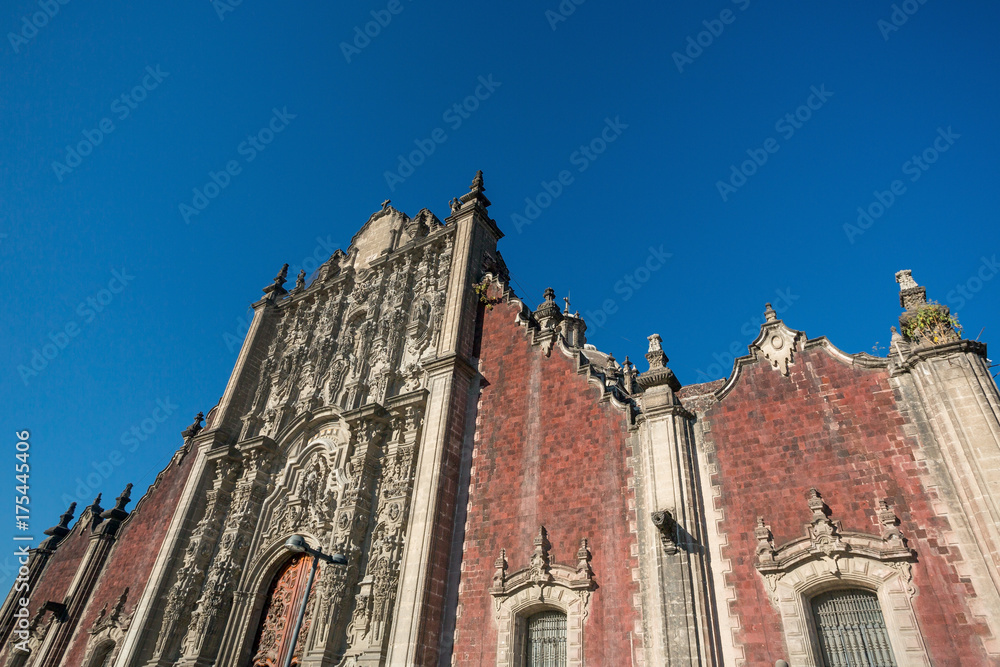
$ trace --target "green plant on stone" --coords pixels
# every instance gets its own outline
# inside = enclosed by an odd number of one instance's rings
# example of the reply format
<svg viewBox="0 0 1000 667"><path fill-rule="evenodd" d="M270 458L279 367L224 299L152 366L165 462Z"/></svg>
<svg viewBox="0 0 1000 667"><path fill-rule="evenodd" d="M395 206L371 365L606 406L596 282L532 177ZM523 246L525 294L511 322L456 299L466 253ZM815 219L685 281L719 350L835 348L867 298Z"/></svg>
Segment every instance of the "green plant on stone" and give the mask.
<svg viewBox="0 0 1000 667"><path fill-rule="evenodd" d="M902 334L909 340L930 344L934 344L961 339L962 328L956 316L950 314L949 309L935 302L929 302L905 314L905 321L901 323Z"/></svg>
<svg viewBox="0 0 1000 667"><path fill-rule="evenodd" d="M494 304L502 302L502 297L489 297L489 284L486 283L473 284L473 290L477 295L481 303L485 304L487 309L492 310Z"/></svg>

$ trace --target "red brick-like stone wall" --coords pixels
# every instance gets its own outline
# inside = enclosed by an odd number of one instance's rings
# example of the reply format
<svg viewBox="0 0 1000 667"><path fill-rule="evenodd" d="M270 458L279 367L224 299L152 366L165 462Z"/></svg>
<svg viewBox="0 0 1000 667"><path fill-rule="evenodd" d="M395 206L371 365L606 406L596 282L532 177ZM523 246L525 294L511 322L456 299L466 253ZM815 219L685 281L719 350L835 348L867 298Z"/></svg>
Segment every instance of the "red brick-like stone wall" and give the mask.
<svg viewBox="0 0 1000 667"><path fill-rule="evenodd" d="M51 556L29 596L30 619L48 601L63 603L70 585L88 548L91 522L82 523L83 518L89 519L89 515L78 517L71 532L67 534ZM11 645L19 640L18 635L11 635L6 645L0 648L0 661L5 663L11 649Z"/></svg>
<svg viewBox="0 0 1000 667"><path fill-rule="evenodd" d="M188 451L178 465L173 460L160 475L155 485L151 487L121 528L115 545L107 560L90 600L84 611L61 665L75 667L83 664L90 630L93 626L101 609L106 605L111 610L126 587L129 593L125 609L128 614L134 609L146 586L172 517L179 503L180 497L197 455L196 451Z"/></svg>
<svg viewBox="0 0 1000 667"><path fill-rule="evenodd" d="M702 417L709 426L719 472L710 481L720 488L725 517L720 527L727 540L721 555L733 565L724 583L735 588L734 610L741 620L737 639L743 644L748 665L765 665L787 656L780 619L768 600L763 582L754 566L756 542L753 533L757 515L765 516L777 546L802 536L811 514L805 501L810 487L818 488L843 530L881 534L875 514L875 497L890 497L901 522L900 529L918 555L913 582L918 592L912 603L933 664L988 664L978 635L987 631L974 620L964 599L974 594L970 584L960 578L953 564L961 556L946 544L941 535L950 529L946 518L935 515L930 503L936 498L934 489L926 488L927 464L914 458L915 440L902 431L909 418L891 387L886 370L852 368L817 346L799 353L786 378L763 362L747 368L731 393Z"/></svg>
<svg viewBox="0 0 1000 667"><path fill-rule="evenodd" d="M591 597L590 612L584 626L584 651L587 665L630 664L631 641L641 646L641 637L630 637L640 616L632 601L639 588L631 573L639 566L631 551L636 548L634 498L626 416L620 409L599 400L598 390L576 371L575 362L555 349L548 359L515 322L516 307L502 303L484 313L479 352L484 380L478 413L454 654L457 665L493 665L497 658L497 631L490 593L495 560L501 548L506 548L510 573L527 566L540 524L547 528L553 562L575 565L580 538L588 538L593 556L591 564L598 587Z"/></svg>

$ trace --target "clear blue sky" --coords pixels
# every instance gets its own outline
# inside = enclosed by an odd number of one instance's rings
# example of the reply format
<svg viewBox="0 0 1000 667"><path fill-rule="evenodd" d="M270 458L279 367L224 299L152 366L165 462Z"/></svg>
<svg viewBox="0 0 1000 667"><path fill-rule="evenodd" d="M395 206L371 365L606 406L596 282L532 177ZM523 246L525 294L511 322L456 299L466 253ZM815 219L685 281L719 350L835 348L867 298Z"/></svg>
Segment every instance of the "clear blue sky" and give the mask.
<svg viewBox="0 0 1000 667"><path fill-rule="evenodd" d="M641 360L647 334L659 332L675 372L685 384L729 374L732 347L745 354L766 301L774 301L788 324L856 353L886 343L899 311L893 272L909 267L931 297L956 308L969 336L1000 344L999 281L991 259L1000 253L995 206L999 152L997 3L908 0L894 17L890 1L627 3L570 0L542 2L474 3L377 0L333 6L299 3L55 3L46 17L37 0L11 0L0 13L0 268L6 301L0 343L8 355L2 386L1 495L8 511L0 539L13 535L15 430L31 430L31 534L39 538L77 494L84 503L103 490L107 505L130 480L138 498L175 449L193 414L216 404L236 356L248 307L285 261L299 267L342 246L385 198L411 215L426 205L444 219L449 198L464 193L477 169L483 170L516 291L534 305L549 285L590 318L589 340L620 359ZM36 376L23 372L53 339L65 344ZM881 215L856 230L859 206ZM224 186L200 200L211 171ZM0 557L0 586L9 585L11 560ZM420 149L412 174L399 160ZM547 206L534 212L525 198Z"/></svg>

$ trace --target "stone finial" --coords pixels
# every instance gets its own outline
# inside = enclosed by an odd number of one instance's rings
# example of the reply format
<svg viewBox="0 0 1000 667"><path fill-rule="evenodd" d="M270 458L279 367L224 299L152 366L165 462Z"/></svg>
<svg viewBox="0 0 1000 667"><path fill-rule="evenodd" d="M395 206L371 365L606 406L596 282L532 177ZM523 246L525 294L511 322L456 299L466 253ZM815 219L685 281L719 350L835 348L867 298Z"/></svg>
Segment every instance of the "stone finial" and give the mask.
<svg viewBox="0 0 1000 667"><path fill-rule="evenodd" d="M129 483L118 497L114 507L101 513L100 516L104 521L99 528L99 532L104 535L112 536L116 534L123 521L128 517L128 512L124 509L131 500L132 483Z"/></svg>
<svg viewBox="0 0 1000 667"><path fill-rule="evenodd" d="M481 193L485 190L482 170L477 170L476 174L470 187L470 191L477 193Z"/></svg>
<svg viewBox="0 0 1000 667"><path fill-rule="evenodd" d="M765 320L768 322L772 322L778 320L777 315L775 311L772 306L769 302L765 304Z"/></svg>
<svg viewBox="0 0 1000 667"><path fill-rule="evenodd" d="M493 576L493 587L502 590L504 587L506 580L506 572L508 567L506 559L506 549L501 549L498 558L494 561L495 572Z"/></svg>
<svg viewBox="0 0 1000 667"><path fill-rule="evenodd" d="M645 355L650 367L648 371L639 375L637 379L640 386L644 389L665 385L674 391L679 391L681 386L675 375L666 365L669 360L662 348L662 340L660 335L655 333L647 337L649 348Z"/></svg>
<svg viewBox="0 0 1000 667"><path fill-rule="evenodd" d="M918 285L913 278L911 270L902 270L895 273L895 281L900 285L900 290L912 289L918 287Z"/></svg>
<svg viewBox="0 0 1000 667"><path fill-rule="evenodd" d="M60 522L57 527L68 528L70 522L74 516L77 504L74 500L69 506L66 512L60 516ZM47 530L45 534L49 534Z"/></svg>
<svg viewBox="0 0 1000 667"><path fill-rule="evenodd" d="M622 365L623 377L623 382L625 390L630 394L635 392L634 384L638 373L636 368L627 355Z"/></svg>
<svg viewBox="0 0 1000 667"><path fill-rule="evenodd" d="M758 516L754 533L757 542L756 553L758 563L773 562L775 555L775 551L772 534L768 525L766 525L763 516Z"/></svg>
<svg viewBox="0 0 1000 667"><path fill-rule="evenodd" d="M115 621L121 617L128 599L129 587L126 587L113 608L110 615L110 620Z"/></svg>
<svg viewBox="0 0 1000 667"><path fill-rule="evenodd" d="M44 534L50 536L39 545L40 549L54 550L61 540L70 532L69 525L74 516L77 506L77 502L72 502L65 513L60 516L60 520L57 525L45 530Z"/></svg>
<svg viewBox="0 0 1000 667"><path fill-rule="evenodd" d="M91 530L96 529L103 520L102 515L104 510L101 506L102 493L99 493L89 507L87 508L90 512L90 522Z"/></svg>
<svg viewBox="0 0 1000 667"><path fill-rule="evenodd" d="M133 488L133 484L129 482L116 500L115 510L124 510L125 506L131 501L131 492Z"/></svg>
<svg viewBox="0 0 1000 667"><path fill-rule="evenodd" d="M807 502L808 506L813 513L812 520L813 521L826 519L826 514L824 510L825 504L820 492L815 488L811 488L808 493Z"/></svg>
<svg viewBox="0 0 1000 667"><path fill-rule="evenodd" d="M655 333L647 337L649 344L648 350L645 356L650 366L650 370L661 369L666 368L666 364L669 360L662 348L662 337Z"/></svg>
<svg viewBox="0 0 1000 667"><path fill-rule="evenodd" d="M892 509L888 498L879 498L877 501L877 516L878 520L881 525L881 536L883 540L891 545L900 547L904 546L904 539L898 525L898 518Z"/></svg>
<svg viewBox="0 0 1000 667"><path fill-rule="evenodd" d="M277 275L274 280L274 284L277 285L283 286L287 279L287 275L289 264L285 263Z"/></svg>
<svg viewBox="0 0 1000 667"><path fill-rule="evenodd" d="M911 270L900 270L895 275L895 280L900 286L900 306L907 310L911 310L927 303L926 296L926 288L918 285L912 276Z"/></svg>
<svg viewBox="0 0 1000 667"><path fill-rule="evenodd" d="M391 202L391 199L387 199L382 202L381 207L382 210L386 210L389 206Z"/></svg>
<svg viewBox="0 0 1000 667"><path fill-rule="evenodd" d="M287 274L289 266L286 262L275 277L271 285L264 288L263 291L268 299L272 301L281 296L288 294L283 285L287 282Z"/></svg>
<svg viewBox="0 0 1000 667"><path fill-rule="evenodd" d="M845 549L837 525L828 517L826 505L819 491L815 488L811 488L808 493L807 503L812 513L812 517L810 521L810 535L815 549L822 551L830 555Z"/></svg>
<svg viewBox="0 0 1000 667"><path fill-rule="evenodd" d="M485 189L483 175L483 173L480 169L476 174L469 189L470 191L461 197L459 201L462 205L473 200L484 208L489 207L491 203L484 193Z"/></svg>
<svg viewBox="0 0 1000 667"><path fill-rule="evenodd" d="M565 296L567 297L563 297L563 302L564 300L565 305L563 313L564 316L571 316L570 309L570 301L569 296Z"/></svg>
<svg viewBox="0 0 1000 667"><path fill-rule="evenodd" d="M592 578L593 572L589 564L591 557L588 540L589 539L583 538L576 553L577 563L577 574L578 578L588 580Z"/></svg>
<svg viewBox="0 0 1000 667"><path fill-rule="evenodd" d="M194 422L182 432L182 436L186 439L197 435L202 429L202 422L204 418L204 414L200 411L194 418Z"/></svg>
<svg viewBox="0 0 1000 667"><path fill-rule="evenodd" d="M305 285L306 273L304 269L299 271L299 273L296 279L296 283L295 290L300 290L304 289Z"/></svg>
<svg viewBox="0 0 1000 667"><path fill-rule="evenodd" d="M542 330L554 329L562 319L562 315L555 301L555 293L553 288L549 287L544 290L543 302L534 313L537 322Z"/></svg>
<svg viewBox="0 0 1000 667"><path fill-rule="evenodd" d="M534 540L534 549L529 562L529 566L531 570L531 578L536 581L547 578L550 570L549 550L551 546L547 538L547 532L544 526L540 526L539 531Z"/></svg>
<svg viewBox="0 0 1000 667"><path fill-rule="evenodd" d="M900 304L906 311L899 316L900 331L905 341L919 347L930 347L942 344L956 342L962 340L962 328L947 306L927 301L925 287L916 284L909 269L897 272L896 280L900 285Z"/></svg>

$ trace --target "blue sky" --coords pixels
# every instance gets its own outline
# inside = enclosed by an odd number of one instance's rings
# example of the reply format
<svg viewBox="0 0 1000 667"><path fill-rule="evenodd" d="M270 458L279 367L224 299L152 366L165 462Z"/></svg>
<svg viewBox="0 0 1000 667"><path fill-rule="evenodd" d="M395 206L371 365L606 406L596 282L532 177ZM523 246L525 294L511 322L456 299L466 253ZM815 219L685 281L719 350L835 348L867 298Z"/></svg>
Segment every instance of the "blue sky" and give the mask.
<svg viewBox="0 0 1000 667"><path fill-rule="evenodd" d="M854 353L885 344L899 311L893 272L909 267L931 297L954 308L971 338L1000 341L997 193L998 4L979 2L764 2L749 0L678 3L370 1L317 8L313 3L193 2L178 6L148 3L11 0L0 15L0 273L6 297L0 343L5 350L0 457L8 456L8 522L0 526L0 540L13 533L15 431L31 430L31 536L54 524L70 498L87 502L100 490L109 502L130 481L140 495L181 442L179 431L219 400L245 329L248 308L284 262L310 268L348 240L385 198L411 215L424 206L445 218L448 200L465 192L477 168L484 170L492 215L507 235L500 245L519 294L535 305L548 285L588 317L590 341L619 358L641 359L649 333L660 332L674 370L685 384L725 376L757 331L765 302L772 301L788 324ZM9 584L12 560L0 557L0 586Z"/></svg>

